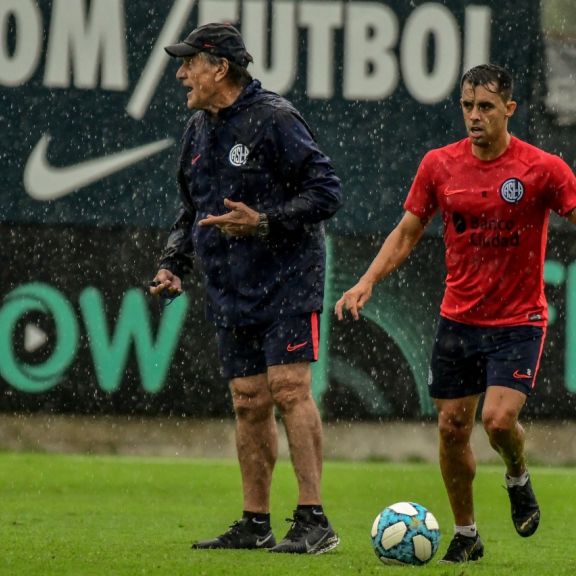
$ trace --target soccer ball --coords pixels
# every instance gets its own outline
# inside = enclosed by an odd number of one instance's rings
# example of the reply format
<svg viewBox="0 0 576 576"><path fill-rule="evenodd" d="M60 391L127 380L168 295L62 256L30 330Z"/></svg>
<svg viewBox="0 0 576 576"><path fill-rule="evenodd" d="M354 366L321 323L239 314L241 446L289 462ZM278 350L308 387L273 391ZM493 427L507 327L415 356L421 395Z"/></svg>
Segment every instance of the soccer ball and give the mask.
<svg viewBox="0 0 576 576"><path fill-rule="evenodd" d="M377 556L385 564L422 565L431 560L438 548L440 540L440 532L439 525L435 517L422 505L411 502L398 502L387 507L375 518L371 532L372 545Z"/></svg>

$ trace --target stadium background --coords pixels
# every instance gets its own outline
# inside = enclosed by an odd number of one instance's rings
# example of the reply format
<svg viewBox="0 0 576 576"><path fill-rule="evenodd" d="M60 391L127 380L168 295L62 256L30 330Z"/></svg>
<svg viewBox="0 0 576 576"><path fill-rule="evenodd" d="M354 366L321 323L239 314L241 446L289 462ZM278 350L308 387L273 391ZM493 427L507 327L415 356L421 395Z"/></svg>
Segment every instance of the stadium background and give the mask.
<svg viewBox="0 0 576 576"><path fill-rule="evenodd" d="M315 366L314 392L326 421L422 420L433 416L426 392L427 363L442 287L442 247L436 224L404 268L381 285L360 322L333 323L330 312L336 298L365 269L383 238L399 218L403 198L424 151L463 136L457 104L459 74L469 66L488 59L510 68L516 77L519 109L511 125L513 133L564 157L574 169L576 158L576 16L570 2L447 0L443 2L355 1L176 0L159 3L134 0L0 0L0 133L2 172L0 198L0 410L6 414L122 415L227 418L231 415L226 382L219 376L212 327L204 321L201 282L196 274L186 283L186 295L164 310L146 295L145 285L155 272L157 258L178 203L174 175L180 134L187 117L184 94L174 79L176 64L163 56L161 47L184 36L196 24L219 19L237 21L256 60L253 75L293 100L314 129L321 145L333 159L344 184L346 206L329 225L329 274L323 328L323 361ZM571 419L575 416L576 370L576 234L558 219L552 221L546 276L551 318L538 392L526 411L532 419ZM109 174L88 177L88 164L72 175L66 168L155 143L158 150ZM68 190L63 183L77 176L81 188Z"/></svg>

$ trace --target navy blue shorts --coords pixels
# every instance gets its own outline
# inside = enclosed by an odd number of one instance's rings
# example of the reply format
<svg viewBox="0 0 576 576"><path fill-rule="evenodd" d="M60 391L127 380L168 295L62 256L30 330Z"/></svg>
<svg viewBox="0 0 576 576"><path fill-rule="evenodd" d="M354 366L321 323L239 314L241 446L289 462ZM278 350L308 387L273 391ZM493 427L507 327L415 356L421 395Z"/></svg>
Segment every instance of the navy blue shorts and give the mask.
<svg viewBox="0 0 576 576"><path fill-rule="evenodd" d="M217 327L217 338L219 355L222 368L222 375L228 379L265 373L270 366L303 362L312 362L318 359L320 316L318 311L292 317L283 317L271 323L227 328Z"/></svg>
<svg viewBox="0 0 576 576"><path fill-rule="evenodd" d="M528 325L500 327L483 327L466 325L440 317L433 349L428 383L430 396L439 399L453 399L482 393L491 385L503 386L515 389L529 395L534 386L545 338L545 328Z"/></svg>

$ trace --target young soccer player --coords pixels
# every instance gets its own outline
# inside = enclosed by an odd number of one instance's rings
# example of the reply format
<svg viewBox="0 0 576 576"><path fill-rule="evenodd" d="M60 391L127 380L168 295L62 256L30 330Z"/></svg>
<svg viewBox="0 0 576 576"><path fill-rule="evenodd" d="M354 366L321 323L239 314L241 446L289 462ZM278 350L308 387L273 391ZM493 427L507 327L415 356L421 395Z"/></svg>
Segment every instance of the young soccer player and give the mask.
<svg viewBox="0 0 576 576"><path fill-rule="evenodd" d="M484 548L476 527L473 502L474 455L469 442L480 398L484 394L482 421L491 445L503 458L513 523L517 532L527 538L539 527L540 511L527 469L524 452L524 430L517 418L534 387L545 335L547 314L543 277L548 220L551 209L576 224L576 178L565 162L509 134L508 123L518 104L512 99L513 81L507 70L494 65L480 65L466 72L461 81L461 105L468 138L425 154L404 205L406 212L358 283L342 295L334 310L341 320L346 310L355 318L371 296L375 284L399 267L420 239L428 222L437 210L442 215L447 279L431 361L429 390L438 411L440 467L454 517L456 531L442 562L458 563L483 557Z"/></svg>

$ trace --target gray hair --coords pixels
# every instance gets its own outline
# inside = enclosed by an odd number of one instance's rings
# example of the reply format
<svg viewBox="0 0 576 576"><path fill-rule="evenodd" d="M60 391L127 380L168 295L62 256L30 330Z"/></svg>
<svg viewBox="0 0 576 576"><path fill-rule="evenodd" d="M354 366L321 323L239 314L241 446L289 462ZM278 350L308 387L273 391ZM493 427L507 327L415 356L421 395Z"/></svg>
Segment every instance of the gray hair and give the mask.
<svg viewBox="0 0 576 576"><path fill-rule="evenodd" d="M202 58L208 63L212 65L218 65L222 59L226 59L228 62L228 71L227 76L233 84L243 87L247 86L252 81L252 77L245 67L239 65L225 58L205 52L200 52Z"/></svg>

